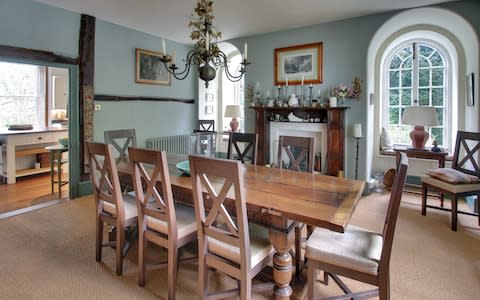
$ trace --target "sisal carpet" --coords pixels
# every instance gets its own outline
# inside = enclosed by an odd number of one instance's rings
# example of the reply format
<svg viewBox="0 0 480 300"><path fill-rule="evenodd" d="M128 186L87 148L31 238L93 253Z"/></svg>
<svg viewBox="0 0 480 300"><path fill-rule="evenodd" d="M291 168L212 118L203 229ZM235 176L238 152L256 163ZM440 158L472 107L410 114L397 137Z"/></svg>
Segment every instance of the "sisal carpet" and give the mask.
<svg viewBox="0 0 480 300"><path fill-rule="evenodd" d="M94 205L91 197L85 197L0 221L0 299L167 299L167 269L147 272L147 284L145 288L138 287L136 281L136 245L132 248L124 263L124 277L115 276L114 250L104 248L102 263L95 262L94 239ZM419 195L404 194L395 236L391 261L391 299L478 299L480 292L480 229L477 218L460 214L458 232L451 232L449 213L428 209L426 218L420 215ZM351 223L378 231L382 229L388 194L374 194L361 199ZM180 263L177 288L177 299L196 299L197 264L190 262ZM237 286L234 281L216 272L210 272L209 284L213 288L231 288ZM316 287L319 293L326 296L340 292L333 282L328 287L318 283ZM163 250L152 247L152 260L160 260L166 255ZM306 299L305 290L297 290L292 299ZM254 299L272 299L272 293L255 294ZM349 281L354 290L369 287L366 285Z"/></svg>

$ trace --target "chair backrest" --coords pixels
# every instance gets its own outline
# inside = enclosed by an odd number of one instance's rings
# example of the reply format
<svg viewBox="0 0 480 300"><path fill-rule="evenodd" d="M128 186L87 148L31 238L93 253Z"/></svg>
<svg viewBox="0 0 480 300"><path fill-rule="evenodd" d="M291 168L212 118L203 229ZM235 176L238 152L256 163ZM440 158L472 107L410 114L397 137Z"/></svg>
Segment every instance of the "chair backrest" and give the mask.
<svg viewBox="0 0 480 300"><path fill-rule="evenodd" d="M132 178L134 185L138 209L139 207L139 225L146 221L146 216L150 216L168 223L169 238L176 240L177 231L175 209L168 168L168 165L165 151L161 151L134 147L129 147L128 150L131 168L132 168Z"/></svg>
<svg viewBox="0 0 480 300"><path fill-rule="evenodd" d="M128 164L127 150L129 146L136 146L136 133L135 129L123 129L121 130L112 130L104 132L104 139L105 143L112 144L114 148L118 153L116 160L117 165L121 162Z"/></svg>
<svg viewBox="0 0 480 300"><path fill-rule="evenodd" d="M250 270L251 266L251 255L245 195L243 178L240 173L242 165L239 161L211 158L196 156L189 156L190 170L193 188L193 196L196 215L199 245L199 249L203 249L202 253L208 253L208 247L209 237L239 249L241 263L240 268ZM232 207L233 205L235 213L235 218L227 211L227 207ZM222 224L218 224L216 220L222 220Z"/></svg>
<svg viewBox="0 0 480 300"><path fill-rule="evenodd" d="M401 152L396 171L386 215L383 231L383 241L382 252L379 267L379 274L385 270L388 270L391 252L395 230L400 204L405 183L408 166L408 158L406 153Z"/></svg>
<svg viewBox="0 0 480 300"><path fill-rule="evenodd" d="M215 131L215 124L214 120L198 120L197 127L195 131Z"/></svg>
<svg viewBox="0 0 480 300"><path fill-rule="evenodd" d="M478 162L480 153L480 132L472 132L458 131L455 146L453 159L452 164L452 168L471 175L475 176L480 177L480 170Z"/></svg>
<svg viewBox="0 0 480 300"><path fill-rule="evenodd" d="M233 132L229 134L229 139L227 155L228 159L234 159L240 160L243 164L249 158L252 164L256 164L256 158L258 143L258 134L254 133L239 133ZM234 151L231 149L234 148L236 153L236 157L234 157Z"/></svg>
<svg viewBox="0 0 480 300"><path fill-rule="evenodd" d="M279 138L279 143L277 161L277 166L281 168L283 167L282 153L284 150L289 159L290 163L288 168L292 170L307 172L313 172L314 158L314 138L312 137L281 136Z"/></svg>
<svg viewBox="0 0 480 300"><path fill-rule="evenodd" d="M117 218L125 219L125 214L122 195L115 160L112 152L112 148L111 144L100 143L88 141L86 142L89 161L91 182L93 186L93 193L96 201L97 207L103 210L103 201L111 203L115 206Z"/></svg>

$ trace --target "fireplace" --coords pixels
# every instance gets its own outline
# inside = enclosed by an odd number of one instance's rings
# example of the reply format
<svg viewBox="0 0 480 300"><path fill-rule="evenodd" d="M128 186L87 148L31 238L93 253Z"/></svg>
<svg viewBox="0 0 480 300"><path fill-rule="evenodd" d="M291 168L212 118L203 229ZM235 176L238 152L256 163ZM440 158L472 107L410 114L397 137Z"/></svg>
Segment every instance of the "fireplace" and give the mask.
<svg viewBox="0 0 480 300"><path fill-rule="evenodd" d="M326 164L325 162L327 151L327 123L314 123L276 122L271 121L270 124L270 138L269 142L270 148L270 163L277 164L277 160L279 140L279 136L284 135L289 136L310 137L314 137L315 142L314 145L314 154L321 152L322 164L322 173L324 173ZM287 156L284 154L283 160L288 160Z"/></svg>

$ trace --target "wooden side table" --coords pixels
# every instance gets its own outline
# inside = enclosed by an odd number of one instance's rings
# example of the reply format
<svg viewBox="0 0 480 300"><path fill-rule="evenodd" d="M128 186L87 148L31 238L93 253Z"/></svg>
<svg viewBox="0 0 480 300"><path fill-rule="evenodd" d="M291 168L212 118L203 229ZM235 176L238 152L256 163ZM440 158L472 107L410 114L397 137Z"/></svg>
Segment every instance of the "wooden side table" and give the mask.
<svg viewBox="0 0 480 300"><path fill-rule="evenodd" d="M408 157L418 158L425 159L437 160L439 168L443 168L445 167L445 163L446 157L448 154L448 152L434 152L430 150L425 149L425 150L418 149L400 148L396 148L392 149L396 152L396 156L397 162L398 164L399 155L400 151L406 153Z"/></svg>
<svg viewBox="0 0 480 300"><path fill-rule="evenodd" d="M48 146L44 148L50 151L50 161L51 183L51 193L54 194L54 186L57 182L58 186L59 199L61 199L61 187L69 183L68 181L62 180L61 176L62 174L62 165L68 161L66 160L62 160L62 154L68 151L68 147L59 144L59 145ZM54 169L56 163L57 169L57 181L54 180Z"/></svg>

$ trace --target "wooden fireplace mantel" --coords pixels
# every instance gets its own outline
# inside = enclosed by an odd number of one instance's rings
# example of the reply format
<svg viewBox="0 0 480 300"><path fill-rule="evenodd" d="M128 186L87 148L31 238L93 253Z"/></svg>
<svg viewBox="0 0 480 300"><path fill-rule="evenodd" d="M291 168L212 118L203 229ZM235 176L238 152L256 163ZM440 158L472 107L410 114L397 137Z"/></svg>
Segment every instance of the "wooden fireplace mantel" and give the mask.
<svg viewBox="0 0 480 300"><path fill-rule="evenodd" d="M295 115L313 118L318 118L322 122L327 124L327 153L321 153L326 156L326 174L336 176L339 170L344 170L344 137L345 133L344 126L344 111L349 107L335 107L331 108L319 107L270 107L257 106L249 108L254 109L256 113L255 124L255 130L258 135L258 141L257 164L265 164L271 161L269 148L270 134L270 120L275 114L279 114L284 119L290 112L294 112Z"/></svg>

